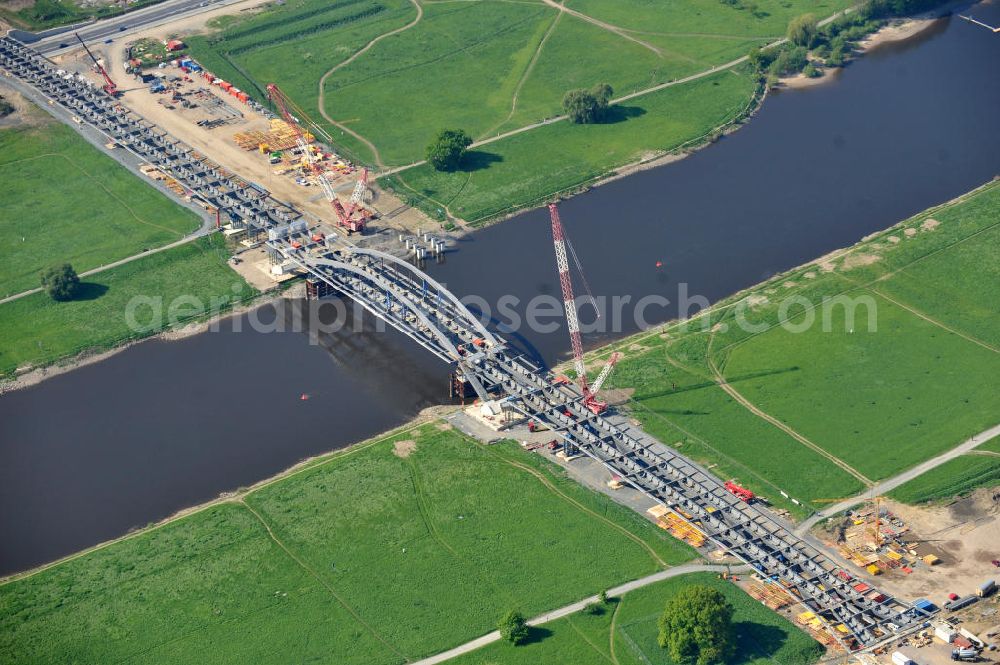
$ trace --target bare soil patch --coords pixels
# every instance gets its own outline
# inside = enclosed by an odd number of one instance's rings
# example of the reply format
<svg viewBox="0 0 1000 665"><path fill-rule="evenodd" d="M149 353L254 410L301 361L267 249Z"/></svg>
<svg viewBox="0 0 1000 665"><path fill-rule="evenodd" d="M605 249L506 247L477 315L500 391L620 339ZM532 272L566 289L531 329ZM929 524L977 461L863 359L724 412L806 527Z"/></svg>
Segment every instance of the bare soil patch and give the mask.
<svg viewBox="0 0 1000 665"><path fill-rule="evenodd" d="M394 443L393 450L393 454L400 458L408 458L416 448L417 444L415 440L402 440Z"/></svg>
<svg viewBox="0 0 1000 665"><path fill-rule="evenodd" d="M855 268L870 265L877 262L882 258L876 254L857 252L847 255L842 263L841 269L846 271Z"/></svg>
<svg viewBox="0 0 1000 665"><path fill-rule="evenodd" d="M996 578L998 570L990 561L1000 558L1000 491L986 488L980 490L965 498L946 505L917 507L890 501L886 502L887 507L911 528L909 540L917 546L918 554L925 549L942 559L940 563L931 567L922 566L909 576L895 572L878 577L877 583L899 597L912 599L926 597L939 606L948 600L947 595L952 592L963 596L973 593L980 584L987 580Z"/></svg>

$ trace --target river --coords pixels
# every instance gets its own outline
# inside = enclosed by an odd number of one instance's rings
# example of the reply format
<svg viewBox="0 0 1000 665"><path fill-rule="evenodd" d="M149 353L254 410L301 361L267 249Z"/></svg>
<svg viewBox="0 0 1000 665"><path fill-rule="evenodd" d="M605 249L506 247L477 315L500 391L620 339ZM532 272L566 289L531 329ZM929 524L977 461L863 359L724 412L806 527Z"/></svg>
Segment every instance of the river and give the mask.
<svg viewBox="0 0 1000 665"><path fill-rule="evenodd" d="M872 51L826 85L772 94L748 126L684 160L614 181L561 204L561 213L597 296L668 297L672 304L646 308L646 322L657 323L676 317L679 284L712 302L972 189L1000 173L1000 79L993 70L1000 59L1000 36L955 18L942 20L916 38ZM246 315L223 323L221 330L180 340L144 342L104 360L0 397L0 575L21 570L61 557L277 472L306 457L348 445L412 419L422 408L444 402L447 368L398 332L359 332L251 332ZM465 237L444 263L427 269L458 295L476 294L492 304L505 295L523 303L538 295L559 296L546 212L539 209ZM545 334L520 328L512 337L548 364L564 357L569 345L563 329ZM304 303L268 306L251 316L295 326ZM588 347L638 329L630 304L619 327L585 336ZM1000 24L1000 4L976 6L976 17Z"/></svg>

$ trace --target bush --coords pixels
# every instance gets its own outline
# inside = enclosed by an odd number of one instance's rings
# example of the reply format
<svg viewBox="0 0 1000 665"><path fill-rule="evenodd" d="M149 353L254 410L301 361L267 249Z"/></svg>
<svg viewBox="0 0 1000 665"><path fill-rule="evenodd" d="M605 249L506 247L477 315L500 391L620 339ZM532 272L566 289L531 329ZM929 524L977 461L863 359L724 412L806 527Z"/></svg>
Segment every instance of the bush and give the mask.
<svg viewBox="0 0 1000 665"><path fill-rule="evenodd" d="M572 122L579 124L590 124L599 122L606 117L608 106L613 94L613 89L608 83L602 83L589 90L580 89L568 91L565 95L562 102L564 110Z"/></svg>
<svg viewBox="0 0 1000 665"><path fill-rule="evenodd" d="M658 622L659 630L658 641L660 646L667 649L671 660L682 665L712 665L725 662L735 654L736 646L735 632L732 625L734 608L719 591L705 585L693 585L685 588L669 600Z"/></svg>
<svg viewBox="0 0 1000 665"><path fill-rule="evenodd" d="M812 63L810 61L805 67L802 72L805 77L811 78L815 78L820 76L822 72Z"/></svg>
<svg viewBox="0 0 1000 665"><path fill-rule="evenodd" d="M768 73L778 76L789 76L801 72L808 62L807 56L808 52L804 47L796 47L792 49L783 49L769 66Z"/></svg>
<svg viewBox="0 0 1000 665"><path fill-rule="evenodd" d="M15 107L0 95L0 117L5 117L9 115L15 111Z"/></svg>
<svg viewBox="0 0 1000 665"><path fill-rule="evenodd" d="M527 637L529 629L525 618L518 610L510 610L500 621L498 625L498 629L503 639L515 645L520 644Z"/></svg>
<svg viewBox="0 0 1000 665"><path fill-rule="evenodd" d="M42 271L41 276L41 285L54 301L69 301L79 292L80 281L78 275L69 263L58 266L54 266Z"/></svg>
<svg viewBox="0 0 1000 665"><path fill-rule="evenodd" d="M466 150L473 142L472 138L463 130L442 130L435 138L433 142L427 147L426 154L428 162L438 171L452 171L458 168Z"/></svg>
<svg viewBox="0 0 1000 665"><path fill-rule="evenodd" d="M799 46L807 47L811 47L818 34L817 18L812 14L805 14L792 19L788 25L787 36L790 42Z"/></svg>

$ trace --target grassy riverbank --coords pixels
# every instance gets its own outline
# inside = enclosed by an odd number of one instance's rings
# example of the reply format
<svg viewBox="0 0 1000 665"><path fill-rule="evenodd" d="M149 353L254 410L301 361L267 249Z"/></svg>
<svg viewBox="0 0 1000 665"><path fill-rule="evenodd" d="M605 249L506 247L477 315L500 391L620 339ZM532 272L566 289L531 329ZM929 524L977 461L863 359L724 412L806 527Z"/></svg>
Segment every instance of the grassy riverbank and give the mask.
<svg viewBox="0 0 1000 665"><path fill-rule="evenodd" d="M750 108L757 89L755 78L740 66L727 74L712 75L715 68L736 62L753 48L781 39L791 18L809 11L826 18L853 4L847 0L762 0L753 4L689 0L675 2L668 13L653 11L643 1L591 2L563 10L554 3L421 3L420 10L406 0L342 0L332 3L302 0L223 22L216 33L188 38L193 53L209 70L264 99L265 84L276 81L298 104L331 131L337 148L358 160L380 167L404 166L423 159L426 145L443 128L462 128L479 141L559 116L565 92L607 81L619 97L702 74L707 78L635 98L613 108L609 121L599 125L573 126L565 120L497 141L474 152L459 172L444 174L419 166L382 182L435 218L444 220L444 209L467 221L482 222L612 174L616 168L705 140L719 127Z"/></svg>
<svg viewBox="0 0 1000 665"><path fill-rule="evenodd" d="M196 214L180 206L102 153L71 129L53 120L39 109L31 106L24 123L16 128L0 130L0 199L4 200L0 214L0 252L5 258L0 264L0 295L10 295L39 286L39 271L52 264L70 262L79 273L177 240L198 228L200 221ZM38 196L43 188L46 196Z"/></svg>
<svg viewBox="0 0 1000 665"><path fill-rule="evenodd" d="M496 643L454 660L455 665L603 665L610 663L621 665L673 665L666 652L657 645L657 620L670 596L693 583L718 589L735 608L734 621L739 637L738 651L729 665L808 665L817 661L823 652L821 646L791 622L750 597L731 583L721 580L711 573L695 573L663 581L629 593L610 602L600 614L579 613L534 629L527 645L515 649L505 643Z"/></svg>
<svg viewBox="0 0 1000 665"><path fill-rule="evenodd" d="M782 491L803 502L854 495L869 481L886 478L948 449L998 422L1000 396L992 387L1000 370L999 315L990 296L1000 285L1000 183L994 182L952 203L928 210L901 224L735 296L688 323L633 337L614 346L625 353L611 381L618 387L635 389L629 408L650 432L711 467L721 477L733 477L794 512L806 512L781 496ZM961 460L962 470L984 462Z"/></svg>
<svg viewBox="0 0 1000 665"><path fill-rule="evenodd" d="M509 444L484 448L439 422L337 453L246 494L0 586L0 654L14 662L227 662L289 663L318 658L343 663L398 663L454 646L491 630L501 613L515 606L530 614L571 602L613 585L694 557L694 552L627 509L566 479L561 472Z"/></svg>
<svg viewBox="0 0 1000 665"><path fill-rule="evenodd" d="M7 375L24 366L43 366L87 352L101 351L165 330L171 318L177 323L194 321L216 312L224 312L236 303L248 301L258 293L225 264L229 254L220 236L209 236L108 270L82 280L81 295L71 302L56 302L44 293L37 293L0 305L0 376ZM129 319L129 303L140 326L134 328Z"/></svg>

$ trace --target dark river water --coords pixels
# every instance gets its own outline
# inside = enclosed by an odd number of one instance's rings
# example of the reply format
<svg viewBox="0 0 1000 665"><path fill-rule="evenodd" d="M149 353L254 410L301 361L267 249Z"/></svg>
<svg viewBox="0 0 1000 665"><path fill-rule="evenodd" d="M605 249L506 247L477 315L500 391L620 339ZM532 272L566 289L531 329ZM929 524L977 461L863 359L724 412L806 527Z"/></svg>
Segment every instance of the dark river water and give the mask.
<svg viewBox="0 0 1000 665"><path fill-rule="evenodd" d="M653 304L644 310L646 324L676 317L681 285L711 302L884 228L916 212L960 194L1000 174L1000 76L1000 36L956 18L942 21L916 39L878 49L846 68L834 83L772 95L748 126L688 159L613 182L561 204L561 213L597 296L631 296L618 326L611 315L601 318L613 327L586 335L587 346L637 330L633 303L651 295L671 300L669 305ZM227 491L261 480L308 456L342 447L409 420L424 407L446 401L447 368L399 333L364 331L250 333L244 316L240 333L228 321L221 330L180 340L145 342L107 359L0 397L0 575L29 568L97 543ZM525 304L536 296L559 296L546 211L530 212L465 238L442 264L427 269L459 296L478 295L493 306L503 295ZM568 347L565 331L534 332L522 326L510 337L549 364L564 357ZM302 302L260 311L259 320L292 326L303 319ZM1000 4L976 6L976 17L1000 25Z"/></svg>

